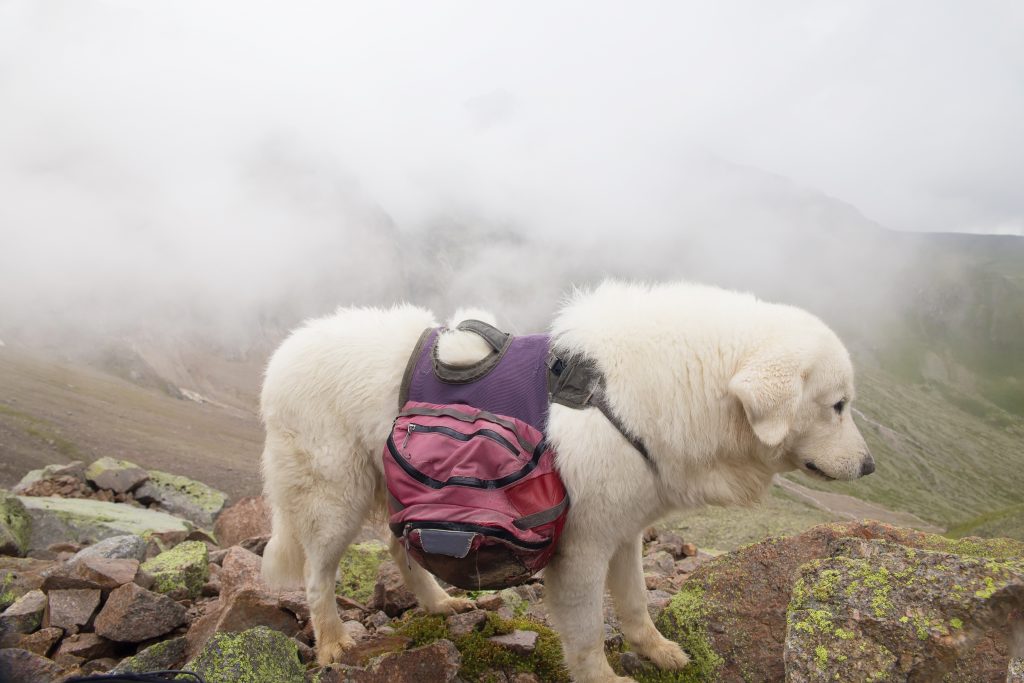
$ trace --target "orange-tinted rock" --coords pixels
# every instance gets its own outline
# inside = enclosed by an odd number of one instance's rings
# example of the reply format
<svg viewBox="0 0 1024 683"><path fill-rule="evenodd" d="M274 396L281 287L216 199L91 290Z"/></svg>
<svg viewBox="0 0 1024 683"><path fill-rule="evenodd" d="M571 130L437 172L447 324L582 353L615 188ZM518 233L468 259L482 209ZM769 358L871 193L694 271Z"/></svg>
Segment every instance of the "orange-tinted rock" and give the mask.
<svg viewBox="0 0 1024 683"><path fill-rule="evenodd" d="M148 591L132 583L128 583L113 591L95 621L95 633L114 641L137 643L166 634L186 622L186 609L167 596Z"/></svg>
<svg viewBox="0 0 1024 683"><path fill-rule="evenodd" d="M244 498L222 512L217 519L214 526L214 532L220 545L224 547L233 546L248 538L271 534L271 519L269 507L261 496Z"/></svg>

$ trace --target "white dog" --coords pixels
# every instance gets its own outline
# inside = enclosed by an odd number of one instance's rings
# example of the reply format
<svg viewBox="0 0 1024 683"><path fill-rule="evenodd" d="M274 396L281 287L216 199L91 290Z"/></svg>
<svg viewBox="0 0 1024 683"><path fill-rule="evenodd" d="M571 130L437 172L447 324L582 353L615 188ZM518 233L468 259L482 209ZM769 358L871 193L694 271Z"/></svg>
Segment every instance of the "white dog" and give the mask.
<svg viewBox="0 0 1024 683"><path fill-rule="evenodd" d="M775 474L799 468L826 479L853 479L873 471L874 464L852 418L853 372L848 353L836 335L817 318L798 308L762 302L750 295L690 284L646 285L608 282L589 292L576 293L552 323L553 346L596 360L607 380L607 396L616 416L648 448L653 468L599 410L551 406L547 433L572 502L559 549L545 571L545 601L562 640L569 669L578 682L632 680L615 676L603 653L602 594L606 585L613 596L624 636L634 649L665 669L679 669L689 662L681 647L658 633L648 613L641 559L641 530L670 512L708 504L749 504L764 495ZM438 325L430 312L410 305L388 309L350 308L304 324L281 345L269 363L261 397L267 434L263 463L266 493L273 509L273 535L264 555L263 576L270 585L294 586L304 578L320 663L332 662L353 642L343 629L334 601L335 576L341 555L370 513L383 509L382 447L395 416L403 370L423 329ZM470 602L447 595L424 569L406 559L402 546L392 541L391 551L406 583L429 613L463 611ZM490 350L474 333L453 331L441 337L439 353L450 364L476 362Z"/></svg>

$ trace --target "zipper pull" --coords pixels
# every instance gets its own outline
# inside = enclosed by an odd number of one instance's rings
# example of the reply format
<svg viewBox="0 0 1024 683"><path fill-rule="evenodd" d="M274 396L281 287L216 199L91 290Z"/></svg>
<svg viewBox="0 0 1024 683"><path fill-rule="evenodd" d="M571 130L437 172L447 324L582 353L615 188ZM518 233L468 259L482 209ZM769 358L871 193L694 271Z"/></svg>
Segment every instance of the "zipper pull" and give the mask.
<svg viewBox="0 0 1024 683"><path fill-rule="evenodd" d="M407 427L407 433L403 441L402 446L402 450L406 450L409 439L416 426L415 424L409 424Z"/></svg>

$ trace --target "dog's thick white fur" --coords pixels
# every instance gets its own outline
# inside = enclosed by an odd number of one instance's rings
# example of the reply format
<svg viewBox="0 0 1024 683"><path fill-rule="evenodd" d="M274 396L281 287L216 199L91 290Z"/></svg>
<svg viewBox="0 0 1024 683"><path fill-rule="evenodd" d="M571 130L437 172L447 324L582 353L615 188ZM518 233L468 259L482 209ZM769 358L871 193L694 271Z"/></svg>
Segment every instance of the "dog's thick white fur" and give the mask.
<svg viewBox="0 0 1024 683"><path fill-rule="evenodd" d="M598 410L551 406L547 432L572 503L560 547L545 572L545 599L574 678L579 682L625 680L614 674L603 653L602 594L606 585L613 597L625 637L636 650L663 668L678 669L689 661L680 646L659 634L648 614L641 562L641 530L671 511L707 504L747 504L761 498L775 474L802 467L816 476L850 480L873 470L873 463L849 411L854 378L848 353L836 335L816 317L797 308L763 302L752 296L693 284L648 285L607 282L588 292L577 292L558 314L551 329L557 347L595 359L606 376L610 403L622 422L648 446L650 465ZM407 360L422 330L437 325L431 312L406 305L389 309L351 308L306 323L282 344L269 363L262 395L262 412L268 434L262 463L266 492L273 510L273 534L264 554L263 576L270 585L293 586L305 580L320 663L331 662L353 642L343 629L334 601L335 576L341 555L368 516L383 508L382 446L397 410L399 387ZM429 613L467 609L469 600L451 597L393 541L390 549L407 585ZM471 363L490 351L474 333L452 331L441 337L439 352L446 363ZM490 318L483 312L469 311L465 317Z"/></svg>

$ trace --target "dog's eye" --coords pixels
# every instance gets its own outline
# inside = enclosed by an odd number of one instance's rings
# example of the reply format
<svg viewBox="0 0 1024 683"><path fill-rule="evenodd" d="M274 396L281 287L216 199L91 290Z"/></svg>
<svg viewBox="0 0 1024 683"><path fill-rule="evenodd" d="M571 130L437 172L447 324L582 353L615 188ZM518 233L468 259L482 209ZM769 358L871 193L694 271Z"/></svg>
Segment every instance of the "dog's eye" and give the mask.
<svg viewBox="0 0 1024 683"><path fill-rule="evenodd" d="M847 402L846 399L843 399L833 405L832 407L837 414L841 414Z"/></svg>

